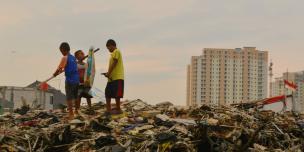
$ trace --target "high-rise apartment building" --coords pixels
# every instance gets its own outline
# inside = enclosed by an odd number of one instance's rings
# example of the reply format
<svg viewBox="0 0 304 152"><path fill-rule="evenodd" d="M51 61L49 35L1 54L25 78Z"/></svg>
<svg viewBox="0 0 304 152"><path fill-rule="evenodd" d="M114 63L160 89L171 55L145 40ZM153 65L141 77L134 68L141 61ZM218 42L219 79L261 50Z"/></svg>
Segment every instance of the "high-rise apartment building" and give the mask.
<svg viewBox="0 0 304 152"><path fill-rule="evenodd" d="M254 47L243 47L245 48L228 49L204 48L202 56L195 56L191 57L191 62L187 69L187 106L194 106L204 104L211 104L220 105L244 102L258 100L267 97L268 67L268 52L258 50Z"/></svg>

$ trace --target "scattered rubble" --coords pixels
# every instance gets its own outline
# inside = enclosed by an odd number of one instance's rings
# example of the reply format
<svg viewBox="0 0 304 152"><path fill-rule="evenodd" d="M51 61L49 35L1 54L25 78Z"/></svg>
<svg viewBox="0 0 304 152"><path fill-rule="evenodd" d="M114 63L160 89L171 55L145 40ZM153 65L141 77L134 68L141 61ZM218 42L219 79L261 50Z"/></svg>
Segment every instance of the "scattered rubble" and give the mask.
<svg viewBox="0 0 304 152"><path fill-rule="evenodd" d="M260 111L256 109L251 109L247 110L235 107L221 106L212 106L204 105L198 108L194 108L176 107L169 103L164 103L153 106L146 103L140 100L135 100L122 103L123 114L106 117L103 114L105 109L104 105L99 103L92 106L93 111L83 107L76 118L69 122L65 119L66 112L60 110L51 112L37 109L30 109L24 113L6 113L0 117L0 150L6 152L44 152L64 152L68 151L79 152L87 151L106 152L170 152L223 151L247 151L251 152L270 151L278 152L285 151L298 151L300 152L304 150L304 115L296 114L290 112L280 113L275 113L271 111Z"/></svg>

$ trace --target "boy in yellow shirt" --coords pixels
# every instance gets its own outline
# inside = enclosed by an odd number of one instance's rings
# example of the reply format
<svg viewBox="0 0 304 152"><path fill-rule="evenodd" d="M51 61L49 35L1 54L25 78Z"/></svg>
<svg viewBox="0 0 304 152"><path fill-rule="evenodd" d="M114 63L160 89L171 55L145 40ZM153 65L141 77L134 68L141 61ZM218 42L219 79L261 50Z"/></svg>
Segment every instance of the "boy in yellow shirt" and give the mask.
<svg viewBox="0 0 304 152"><path fill-rule="evenodd" d="M108 79L108 82L105 90L106 102L107 113L117 114L122 113L120 106L120 99L123 98L124 90L124 70L122 56L120 50L116 48L116 43L113 39L109 39L106 44L107 49L108 49L111 54L110 56L108 72L104 74ZM116 102L116 109L115 111L111 111L111 99L114 98Z"/></svg>

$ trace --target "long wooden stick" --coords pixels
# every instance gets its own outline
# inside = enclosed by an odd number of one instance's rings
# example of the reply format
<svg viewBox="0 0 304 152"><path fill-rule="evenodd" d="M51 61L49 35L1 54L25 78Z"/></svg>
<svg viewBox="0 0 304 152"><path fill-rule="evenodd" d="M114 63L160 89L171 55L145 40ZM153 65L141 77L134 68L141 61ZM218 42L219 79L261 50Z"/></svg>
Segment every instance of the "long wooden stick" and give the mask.
<svg viewBox="0 0 304 152"><path fill-rule="evenodd" d="M56 77L54 76L51 77L46 80L42 82L45 83L46 83ZM60 74L61 74L61 73L60 72Z"/></svg>
<svg viewBox="0 0 304 152"><path fill-rule="evenodd" d="M94 53L98 52L100 49L98 47L95 51L94 49ZM83 58L85 59L89 56L87 55Z"/></svg>

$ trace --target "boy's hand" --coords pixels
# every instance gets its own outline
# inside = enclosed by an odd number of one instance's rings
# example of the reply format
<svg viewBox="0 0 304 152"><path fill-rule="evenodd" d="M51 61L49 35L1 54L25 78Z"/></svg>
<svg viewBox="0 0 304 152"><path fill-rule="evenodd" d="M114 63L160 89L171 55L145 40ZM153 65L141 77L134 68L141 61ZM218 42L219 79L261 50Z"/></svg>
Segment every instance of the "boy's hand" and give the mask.
<svg viewBox="0 0 304 152"><path fill-rule="evenodd" d="M109 74L107 73L103 73L101 74L108 78L109 76Z"/></svg>
<svg viewBox="0 0 304 152"><path fill-rule="evenodd" d="M86 80L84 83L84 86L89 87L90 87L90 81Z"/></svg>
<svg viewBox="0 0 304 152"><path fill-rule="evenodd" d="M110 77L109 73L102 73L102 75L103 75L107 78L112 81L112 79Z"/></svg>
<svg viewBox="0 0 304 152"><path fill-rule="evenodd" d="M58 76L59 72L57 70L53 75L54 77Z"/></svg>

